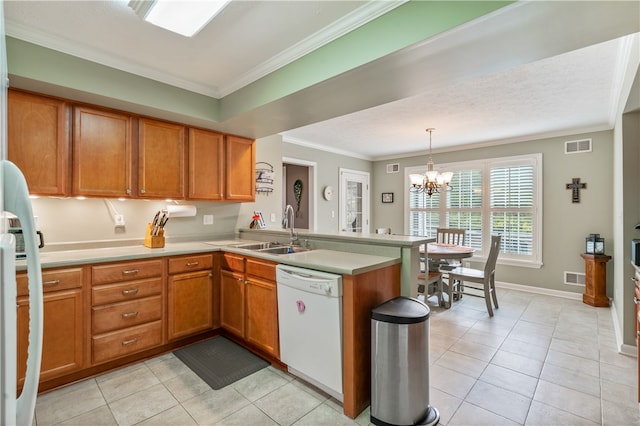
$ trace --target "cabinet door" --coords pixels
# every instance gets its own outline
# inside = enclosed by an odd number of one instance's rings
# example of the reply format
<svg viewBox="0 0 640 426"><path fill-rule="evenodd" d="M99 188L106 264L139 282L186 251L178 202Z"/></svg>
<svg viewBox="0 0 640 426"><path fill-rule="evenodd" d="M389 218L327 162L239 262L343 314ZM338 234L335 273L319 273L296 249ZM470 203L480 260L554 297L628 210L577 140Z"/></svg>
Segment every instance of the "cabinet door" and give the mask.
<svg viewBox="0 0 640 426"><path fill-rule="evenodd" d="M221 324L223 328L241 337L244 337L244 323L245 313L244 302L245 282L243 274L234 273L226 270L221 270L220 278L220 296Z"/></svg>
<svg viewBox="0 0 640 426"><path fill-rule="evenodd" d="M72 372L83 368L83 336L82 291L79 289L66 291L53 292L44 294L43 339L43 347L40 380L46 380ZM18 302L18 311L17 315L18 327L18 362L17 371L19 384L23 384L26 367L28 340L29 303L27 297L19 297Z"/></svg>
<svg viewBox="0 0 640 426"><path fill-rule="evenodd" d="M189 181L188 198L192 199L211 200L224 200L224 135L217 133L199 129L189 128L189 135L188 145L189 153Z"/></svg>
<svg viewBox="0 0 640 426"><path fill-rule="evenodd" d="M226 136L225 195L225 199L237 201L255 201L255 144L253 140L232 136Z"/></svg>
<svg viewBox="0 0 640 426"><path fill-rule="evenodd" d="M130 197L132 193L132 171L131 118L127 115L84 107L75 107L74 112L73 135L73 195L78 195L112 197Z"/></svg>
<svg viewBox="0 0 640 426"><path fill-rule="evenodd" d="M268 281L251 278L247 280L245 299L247 316L245 339L266 352L279 358L279 347L277 301L276 283Z"/></svg>
<svg viewBox="0 0 640 426"><path fill-rule="evenodd" d="M67 123L67 108L65 102L50 98L13 91L8 91L8 143L7 147L8 159L17 165L24 174L30 193L42 195L67 195L68 183L69 135Z"/></svg>
<svg viewBox="0 0 640 426"><path fill-rule="evenodd" d="M213 325L213 296L212 275L210 271L205 270L197 272L180 274L169 276L168 283L168 336L169 340L180 338L202 331L211 329Z"/></svg>
<svg viewBox="0 0 640 426"><path fill-rule="evenodd" d="M185 126L147 119L139 119L139 196L153 198L169 198L180 199L185 197L184 175L185 171Z"/></svg>

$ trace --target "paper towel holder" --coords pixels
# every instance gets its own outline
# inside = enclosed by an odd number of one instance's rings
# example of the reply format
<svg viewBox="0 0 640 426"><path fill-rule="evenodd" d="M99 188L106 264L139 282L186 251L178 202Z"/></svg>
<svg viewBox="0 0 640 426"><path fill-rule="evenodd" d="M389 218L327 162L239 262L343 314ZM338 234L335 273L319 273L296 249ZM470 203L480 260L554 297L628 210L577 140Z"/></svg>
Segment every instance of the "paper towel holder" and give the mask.
<svg viewBox="0 0 640 426"><path fill-rule="evenodd" d="M166 210L168 213L170 218L185 217L192 217L196 216L197 212L197 208L193 205L188 205L175 204L171 205L167 205Z"/></svg>

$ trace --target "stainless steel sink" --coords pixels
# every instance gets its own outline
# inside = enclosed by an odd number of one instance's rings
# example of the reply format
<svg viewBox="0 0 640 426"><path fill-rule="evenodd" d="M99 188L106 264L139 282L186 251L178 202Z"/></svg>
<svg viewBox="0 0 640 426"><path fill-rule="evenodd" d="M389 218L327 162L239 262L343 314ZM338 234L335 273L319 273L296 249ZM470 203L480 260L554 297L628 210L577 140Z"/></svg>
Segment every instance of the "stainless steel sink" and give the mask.
<svg viewBox="0 0 640 426"><path fill-rule="evenodd" d="M259 252L279 255L283 254L287 254L294 253L310 251L311 249L299 246L278 246L276 247L266 248L258 250Z"/></svg>
<svg viewBox="0 0 640 426"><path fill-rule="evenodd" d="M277 247L281 247L283 246L279 243L268 242L265 242L261 243L247 243L243 244L235 245L232 247L250 250L259 250L272 248Z"/></svg>

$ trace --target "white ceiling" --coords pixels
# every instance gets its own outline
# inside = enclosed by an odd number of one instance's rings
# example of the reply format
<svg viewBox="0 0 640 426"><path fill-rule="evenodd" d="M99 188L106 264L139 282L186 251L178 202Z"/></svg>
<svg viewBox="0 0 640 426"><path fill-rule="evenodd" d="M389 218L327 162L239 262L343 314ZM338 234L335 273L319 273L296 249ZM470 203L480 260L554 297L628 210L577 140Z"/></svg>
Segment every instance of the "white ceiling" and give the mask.
<svg viewBox="0 0 640 426"><path fill-rule="evenodd" d="M433 150L458 149L464 145L498 143L612 128L622 83L632 43L628 38L612 38L610 27L619 24L619 17L589 11L598 18L594 25L584 16L575 17L577 8L595 2L574 2L571 6L536 1L537 5L518 4L499 11L337 78L303 96L309 110L319 110L296 121L296 101L292 101L290 127L276 128L289 141L373 159L416 153L426 148L426 127L435 127ZM225 96L403 3L399 1L234 1L194 38L184 38L141 21L124 0L105 1L5 1L6 32L11 36L215 98ZM340 98L340 85L348 84L350 77L359 81L352 85L362 99L333 113L325 111ZM398 69L402 62L402 81L379 79L375 85L375 74ZM378 93L375 97L359 88L365 76ZM266 127L255 132L258 138L274 129ZM282 104L273 108L281 115ZM337 91L328 95L327 87Z"/></svg>

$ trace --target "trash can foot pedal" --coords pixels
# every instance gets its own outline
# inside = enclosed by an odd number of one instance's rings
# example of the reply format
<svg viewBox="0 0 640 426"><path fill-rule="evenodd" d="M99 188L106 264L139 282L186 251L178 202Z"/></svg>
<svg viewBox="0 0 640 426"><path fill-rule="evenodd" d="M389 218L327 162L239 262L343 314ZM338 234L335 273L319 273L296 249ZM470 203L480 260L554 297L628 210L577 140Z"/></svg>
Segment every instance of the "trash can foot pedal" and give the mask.
<svg viewBox="0 0 640 426"><path fill-rule="evenodd" d="M434 407L429 405L425 419L417 423L417 425L424 426L432 426L438 424L438 423L440 419L439 411Z"/></svg>

